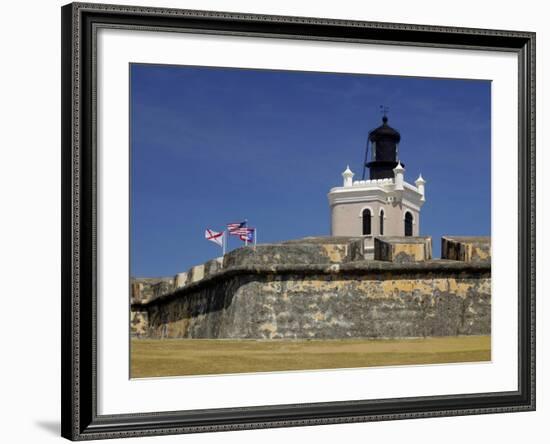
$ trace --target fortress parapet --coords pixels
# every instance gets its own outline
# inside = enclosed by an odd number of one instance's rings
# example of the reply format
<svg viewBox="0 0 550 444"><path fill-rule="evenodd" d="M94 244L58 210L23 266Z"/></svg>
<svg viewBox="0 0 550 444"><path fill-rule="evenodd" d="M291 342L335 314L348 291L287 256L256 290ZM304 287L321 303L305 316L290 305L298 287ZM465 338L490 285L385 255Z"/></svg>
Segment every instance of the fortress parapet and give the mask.
<svg viewBox="0 0 550 444"><path fill-rule="evenodd" d="M490 334L491 288L490 242L488 250L486 238L445 237L443 242L446 247L442 252L444 259L432 260L431 237L375 237L375 260L366 259L362 251L363 239L343 236L307 238L279 243L244 247L170 278L132 278L131 332L134 337L168 338L332 339L353 338L385 338L460 335L483 335Z"/></svg>

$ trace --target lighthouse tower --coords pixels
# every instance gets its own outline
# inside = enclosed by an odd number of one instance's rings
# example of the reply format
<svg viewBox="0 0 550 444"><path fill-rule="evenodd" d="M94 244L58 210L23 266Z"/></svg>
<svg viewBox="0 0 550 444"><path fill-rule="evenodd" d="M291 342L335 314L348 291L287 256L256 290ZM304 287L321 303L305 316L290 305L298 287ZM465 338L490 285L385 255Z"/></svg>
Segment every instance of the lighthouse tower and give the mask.
<svg viewBox="0 0 550 444"><path fill-rule="evenodd" d="M420 174L414 185L405 182L405 167L399 156L399 143L401 139L400 133L388 125L388 118L384 115L382 125L370 132L368 138L368 147L370 147L370 158L366 157L364 168L369 170L369 179L353 180L354 174L348 166L342 174L343 184L330 190L328 196L331 212L331 236L364 236L364 251L367 258L373 256L374 246L374 236L419 236L420 210L425 201L425 181Z"/></svg>

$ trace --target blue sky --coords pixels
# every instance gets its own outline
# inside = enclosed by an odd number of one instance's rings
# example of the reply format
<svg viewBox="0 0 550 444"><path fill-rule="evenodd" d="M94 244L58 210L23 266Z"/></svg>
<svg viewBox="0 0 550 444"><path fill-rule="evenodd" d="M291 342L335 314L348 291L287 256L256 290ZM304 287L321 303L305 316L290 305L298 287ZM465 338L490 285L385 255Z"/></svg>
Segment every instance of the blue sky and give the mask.
<svg viewBox="0 0 550 444"><path fill-rule="evenodd" d="M381 123L380 104L389 107L389 124L401 133L400 157L406 165L405 179L412 184L420 172L426 180L426 201L421 213L421 234L433 236L434 256L440 256L441 235L490 235L490 109L491 85L489 81L340 74L132 64L130 68L131 82L131 183L130 210L131 276L169 276L221 254L220 248L204 239L204 229L222 230L226 222L248 219L249 225L257 227L259 243L330 234L330 214L327 197L330 188L341 185L341 173L348 164L360 179L367 133ZM241 242L231 237L228 248L236 248Z"/></svg>

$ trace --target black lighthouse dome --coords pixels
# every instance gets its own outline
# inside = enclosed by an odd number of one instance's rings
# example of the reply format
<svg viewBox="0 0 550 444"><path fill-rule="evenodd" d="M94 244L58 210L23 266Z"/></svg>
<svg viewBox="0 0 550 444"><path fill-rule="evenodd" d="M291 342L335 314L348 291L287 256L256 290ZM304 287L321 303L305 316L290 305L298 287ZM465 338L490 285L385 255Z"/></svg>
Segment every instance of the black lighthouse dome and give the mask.
<svg viewBox="0 0 550 444"><path fill-rule="evenodd" d="M382 121L382 125L377 128L373 130L369 133L369 138L370 142L386 142L384 141L392 142L395 144L399 143L401 139L400 133L396 130L388 125L388 117L383 115Z"/></svg>
<svg viewBox="0 0 550 444"><path fill-rule="evenodd" d="M398 154L398 145L401 139L400 133L396 130L388 125L388 118L384 115L382 121L382 125L370 132L368 136L368 142L370 145L370 161L365 162L365 166L369 168L369 173L370 179L394 178L393 170L397 165L399 161Z"/></svg>

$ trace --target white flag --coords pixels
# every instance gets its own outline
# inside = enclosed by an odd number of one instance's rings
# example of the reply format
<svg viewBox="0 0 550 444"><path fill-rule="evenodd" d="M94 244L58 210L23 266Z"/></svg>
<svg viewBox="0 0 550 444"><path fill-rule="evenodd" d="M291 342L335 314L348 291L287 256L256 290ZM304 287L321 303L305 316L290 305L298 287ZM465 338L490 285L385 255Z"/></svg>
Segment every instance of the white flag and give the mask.
<svg viewBox="0 0 550 444"><path fill-rule="evenodd" d="M205 229L205 237L206 239L215 243L218 245L223 247L223 242L224 232L217 232L209 229Z"/></svg>

